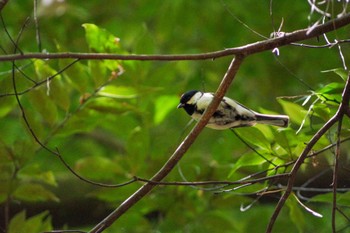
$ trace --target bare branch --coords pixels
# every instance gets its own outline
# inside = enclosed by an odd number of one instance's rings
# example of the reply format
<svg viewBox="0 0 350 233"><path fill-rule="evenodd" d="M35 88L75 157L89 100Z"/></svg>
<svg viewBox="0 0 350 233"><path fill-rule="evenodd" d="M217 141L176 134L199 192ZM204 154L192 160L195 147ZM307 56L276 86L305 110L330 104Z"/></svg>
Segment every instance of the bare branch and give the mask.
<svg viewBox="0 0 350 233"><path fill-rule="evenodd" d="M242 46L212 53L208 53L192 55L117 55L103 54L103 58L98 56L102 54L78 54L80 59L106 59L137 60L183 60L212 59L230 55L236 55L216 92L213 100L204 114L201 119L165 164L151 179L152 182L159 182L166 177L193 143L212 115L228 89L245 56L264 51L269 50L302 40L314 37L346 25L350 23L350 14L345 16L315 27L311 30L307 29L296 31L292 33L286 33L281 37ZM338 119L332 118L312 139L305 149L303 153L296 162L292 170L286 192L281 198L272 217L267 231L270 232L279 213L285 202L292 190L297 171L312 148L318 140ZM108 227L130 208L140 200L157 185L149 182L141 187L108 216L94 227L89 233L101 232ZM73 54L62 54L69 58Z"/></svg>
<svg viewBox="0 0 350 233"><path fill-rule="evenodd" d="M198 136L209 120L213 113L214 113L229 87L235 76L244 58L243 54L235 57L232 61L217 91L216 92L213 100L203 115L200 121L196 125L185 139L179 146L173 154L160 170L151 178L151 181L158 182L167 176L190 147ZM89 233L94 233L101 232L108 227L124 213L141 199L157 185L151 183L147 183L138 190L133 194L108 216L94 227Z"/></svg>
<svg viewBox="0 0 350 233"><path fill-rule="evenodd" d="M297 172L307 156L313 147L322 136L337 122L349 111L350 87L350 76L349 76L344 89L342 96L343 97L342 102L339 107L337 113L317 132L308 143L296 162L295 163L290 173L290 177L288 181L287 187L284 194L283 194L278 203L267 227L266 232L270 233L277 218L284 204L292 191Z"/></svg>
<svg viewBox="0 0 350 233"><path fill-rule="evenodd" d="M64 59L99 60L103 59L108 60L129 60L152 61L156 60L163 61L195 60L215 59L222 57L241 54L248 55L270 50L279 47L285 46L298 41L309 39L345 26L350 23L350 14L347 14L342 17L333 20L316 26L310 32L310 29L305 29L283 34L282 36L275 38L257 42L238 47L212 52L196 54L170 55L125 55L115 54L93 53L36 53L16 54L12 54L0 56L0 61L9 61L29 59Z"/></svg>
<svg viewBox="0 0 350 233"><path fill-rule="evenodd" d="M335 233L336 231L336 222L337 202L337 191L338 177L339 167L340 147L340 137L342 125L342 120L344 115L343 114L339 116L338 126L337 139L336 148L334 158L333 180L332 184L333 186L333 194L332 213L332 231Z"/></svg>
<svg viewBox="0 0 350 233"><path fill-rule="evenodd" d="M213 185L220 185L224 184L229 185L233 185L252 184L262 182L267 180L271 180L283 178L289 176L289 174L276 174L278 175L274 175L270 176L246 180L248 179L243 179L236 181L206 181L186 182L169 182L159 181L157 182L153 180L150 180L138 177L134 177L135 180L153 184L156 185L179 186L177 185L188 186L192 186Z"/></svg>
<svg viewBox="0 0 350 233"><path fill-rule="evenodd" d="M245 57L252 54L267 51L321 35L347 25L350 24L350 13L334 20L313 27L288 33L281 33L279 37L258 42L238 47L213 52L197 54L171 55L130 55L110 54L88 53L28 53L12 54L0 56L0 61L13 62L13 84L14 94L26 125L36 142L43 148L59 157L66 167L79 178L83 178L74 172L63 160L58 150L54 151L47 147L38 138L28 122L19 98L19 93L17 90L14 71L15 66L14 62L18 60L31 59L57 59L98 60L104 59L113 60L128 60L151 61L158 60L162 61L193 60L214 59L222 57L235 55L221 83L216 92L213 100L203 115L201 119L160 170L140 188L127 199L116 209L108 216L94 227L90 232L93 233L101 232L108 227L130 208L134 205L158 185L167 183L161 181L169 174L193 143L207 123L222 99L229 88ZM293 189L294 182L297 173L301 165L308 156L311 150L320 137L345 114L349 114L349 107L344 103L349 101L350 84L349 79L345 88L344 87L343 100L337 112L313 137L300 156L297 161L293 161L285 167L295 163L290 173L277 175L276 176L289 176L288 184L285 191L277 205L267 229L267 233L271 231L280 211ZM139 180L145 182L145 179L135 178L125 183L128 184ZM253 180L240 180L244 184L251 184ZM270 179L274 176L261 178L265 180ZM32 88L42 84L37 82ZM273 168L276 170L282 166ZM18 43L14 43L16 47Z"/></svg>

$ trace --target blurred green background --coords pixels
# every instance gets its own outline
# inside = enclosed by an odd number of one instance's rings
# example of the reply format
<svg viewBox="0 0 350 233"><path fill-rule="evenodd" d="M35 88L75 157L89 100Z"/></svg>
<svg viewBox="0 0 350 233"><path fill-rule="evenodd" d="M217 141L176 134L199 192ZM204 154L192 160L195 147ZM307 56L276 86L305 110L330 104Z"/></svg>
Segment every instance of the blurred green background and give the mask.
<svg viewBox="0 0 350 233"><path fill-rule="evenodd" d="M161 168L190 129L186 126L190 119L185 112L176 109L181 93L193 89L215 92L232 58L227 57L213 60L195 61L79 61L47 83L47 78L61 70L74 60L24 60L16 62L15 82L19 92L26 91L19 98L32 129L39 140L54 151L58 148L65 161L81 176L99 182L112 184L125 182L136 176L148 179ZM258 33L268 38L283 23L280 31L288 32L309 27L323 18L305 1L273 1L270 7L270 1L186 1L182 0L170 1L113 1L49 0L37 2L37 14L41 46L37 43L33 1L10 0L1 12L3 20L0 31L2 55L17 52L11 40L16 41L20 33L17 46L23 53L36 52L54 53L59 52L101 52L127 54L191 54L215 51L264 40ZM57 157L40 147L35 141L23 121L21 112L14 95L11 62L0 62L0 172L1 230L12 232L40 232L55 229L79 229L88 231L143 184L135 183L119 188L101 188L87 184L75 177ZM338 47L315 49L290 45L279 49L279 57L268 51L248 57L241 67L227 95L257 111L290 114L292 125L283 131L267 126L240 129L235 131L262 155L280 165L296 159L309 139L334 114L344 83L344 73ZM270 185L285 184L285 179L274 183L260 183L235 191L226 192L214 187L162 186L155 189L109 228L106 232L264 232L279 197L279 192L264 196L255 203L258 193ZM223 132L205 128L178 166L165 180L172 181L236 180L272 167L229 130ZM277 221L273 232L331 232L331 195L319 195L317 200L312 198L316 193L306 193L305 203L325 217L317 218L309 213L291 196ZM300 172L297 186L301 186L315 177L314 187L330 188L332 173L333 151L329 151L305 162ZM349 188L347 146L344 142L342 155L344 168L340 176L341 188ZM344 10L344 4L330 0L328 4L318 5L334 18ZM348 26L326 35L330 41L350 38ZM334 142L336 130L332 129L315 148L316 151ZM339 217L336 221L340 231L347 232L349 223L346 218ZM349 198L346 192L342 196L342 211L347 215ZM321 45L327 43L321 36L302 43ZM346 63L348 61L349 44L341 44ZM349 122L345 119L342 139L347 139ZM323 175L321 181L315 178L321 171ZM252 203L251 209L240 211ZM41 80L44 84L33 89ZM322 72L335 69L340 72ZM281 100L285 95L293 98ZM301 106L309 96L309 102ZM312 102L314 109L308 111ZM30 20L24 25L27 16Z"/></svg>

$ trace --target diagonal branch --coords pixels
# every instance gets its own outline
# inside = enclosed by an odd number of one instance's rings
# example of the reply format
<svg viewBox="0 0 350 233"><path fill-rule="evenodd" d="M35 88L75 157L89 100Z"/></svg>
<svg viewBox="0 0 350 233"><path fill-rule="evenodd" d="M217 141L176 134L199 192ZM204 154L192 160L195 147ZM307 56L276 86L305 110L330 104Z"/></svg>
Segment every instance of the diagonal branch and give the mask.
<svg viewBox="0 0 350 233"><path fill-rule="evenodd" d="M201 119L160 170L146 183L133 194L108 216L93 228L90 232L93 233L101 232L108 227L124 213L157 186L157 182L161 181L168 175L194 142L214 112L227 91L244 59L248 55L270 50L296 42L312 38L347 25L350 23L350 13L345 16L335 19L323 24L316 26L311 30L309 28L288 33L284 33L279 37L242 46L223 50L209 53L182 55L130 55L108 54L80 53L36 53L14 54L0 56L0 61L13 61L28 59L62 59L99 60L103 59L118 60L152 60L162 60L166 61L173 60L194 60L213 59L222 57L235 55L235 59L231 63L211 103ZM349 113L348 108L342 107L344 104L339 107L339 110L335 116L327 122L325 126L313 137L295 164L290 174L290 178L286 191L280 200L272 217L267 231L270 232L277 217L286 200L290 194L292 190L296 174L304 160L314 145L319 139L334 123L338 121L340 114ZM349 85L347 82L343 97L343 104L345 99L349 100ZM24 113L19 101L17 89L15 95L23 115ZM34 132L32 132L33 136L42 147L46 148L35 136ZM51 151L51 153L59 155L59 151ZM15 79L13 78L14 89L16 87Z"/></svg>
<svg viewBox="0 0 350 233"><path fill-rule="evenodd" d="M342 102L339 107L337 112L311 139L295 163L290 173L286 190L280 199L271 218L266 231L267 233L271 232L274 224L281 210L292 191L295 180L298 170L313 147L324 134L337 122L341 120L344 115L348 113L349 109L350 89L350 75L349 75L345 86L343 91L342 98Z"/></svg>
<svg viewBox="0 0 350 233"><path fill-rule="evenodd" d="M133 60L187 60L210 59L232 55L236 55L232 61L215 95L213 100L203 115L201 119L160 170L151 178L150 182L146 183L121 204L108 216L93 228L89 233L98 233L109 227L113 223L129 209L139 201L153 189L157 186L157 182L161 181L168 175L190 147L203 129L221 101L233 80L241 64L246 56L252 54L268 50L287 45L293 42L299 41L311 38L344 26L350 23L350 14L315 27L313 30L305 29L290 33L286 33L281 37L276 38L254 43L248 45L210 53L191 55L123 55L101 54L31 54L37 58L50 55L50 59L57 59L62 57L67 58L92 59L110 59ZM307 146L302 154L295 164L290 175L290 179L284 196L282 196L279 202L269 225L270 232L279 213L285 202L292 190L296 174L299 168L313 146L319 139L338 119L333 117L314 137ZM7 56L7 59L23 59L23 56L29 56L26 54L21 56L15 55Z"/></svg>
<svg viewBox="0 0 350 233"><path fill-rule="evenodd" d="M185 139L179 146L173 154L159 171L151 178L150 182L146 183L126 200L116 209L108 216L94 227L89 233L96 233L101 232L108 227L115 221L124 213L146 195L155 187L157 186L156 182L158 182L165 178L171 171L189 148L193 143L207 123L212 115L214 113L229 87L233 80L245 56L240 55L235 57L232 61L217 91L215 95L213 100L203 115L201 119L196 125Z"/></svg>

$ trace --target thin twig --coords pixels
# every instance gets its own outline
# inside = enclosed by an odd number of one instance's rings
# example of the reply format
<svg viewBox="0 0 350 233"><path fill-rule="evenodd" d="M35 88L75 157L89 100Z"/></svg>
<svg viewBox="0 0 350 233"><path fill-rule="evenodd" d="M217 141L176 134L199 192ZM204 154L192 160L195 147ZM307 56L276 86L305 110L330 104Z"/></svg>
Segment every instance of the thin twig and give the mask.
<svg viewBox="0 0 350 233"><path fill-rule="evenodd" d="M8 93L0 94L0 98L3 97L9 96L13 96L18 95L18 96L22 95L39 87L40 86L49 82L56 77L57 77L69 68L79 61L79 59L76 59L64 67L54 74L42 80L43 81L36 82L29 77L24 74L18 66L16 66L16 69L23 75L28 79L33 82L34 82L34 85L23 91L22 91L15 93Z"/></svg>
<svg viewBox="0 0 350 233"><path fill-rule="evenodd" d="M342 125L342 120L344 115L343 114L339 116L338 126L337 133L337 137L336 148L334 158L333 180L332 184L333 186L333 191L332 210L332 232L335 233L336 233L336 222L337 202L337 191L338 177L339 167L340 147L340 137Z"/></svg>
<svg viewBox="0 0 350 233"><path fill-rule="evenodd" d="M44 149L50 153L58 157L68 170L72 172L76 177L83 181L96 186L112 188L119 187L127 185L136 181L135 179L119 184L105 184L89 180L81 176L72 169L64 160L59 152L57 148L56 147L56 151L53 150L46 146L37 136L30 124L27 117L21 102L17 93L17 87L15 75L15 69L16 65L14 63L16 62L13 62L12 71L12 82L16 100L19 107L22 115L22 119L23 119L27 128L34 139L40 146L40 147Z"/></svg>
<svg viewBox="0 0 350 233"><path fill-rule="evenodd" d="M334 116L317 132L307 144L301 155L300 155L298 159L295 163L290 173L290 177L289 178L287 187L284 194L283 194L278 203L267 227L266 232L269 233L271 232L274 224L284 204L291 193L293 187L297 172L307 156L313 147L316 143L328 130L331 127L335 124L337 120L337 116Z"/></svg>
<svg viewBox="0 0 350 233"><path fill-rule="evenodd" d="M41 40L41 36L40 31L39 22L37 14L37 9L38 7L37 0L34 0L34 19L36 35L36 40L38 48L39 53L40 52L42 51Z"/></svg>
<svg viewBox="0 0 350 233"><path fill-rule="evenodd" d="M17 50L18 51L21 53L18 55L23 55L23 53L21 49L19 48L17 43L15 42L7 29L6 24L1 13L0 12L0 16L1 22L4 28L4 30L7 36L10 40L14 47L15 54ZM20 32L19 36L19 38L21 34ZM14 61L16 60L11 60Z"/></svg>
<svg viewBox="0 0 350 233"><path fill-rule="evenodd" d="M189 134L179 146L173 154L164 165L151 179L151 181L158 182L164 179L172 170L185 153L190 147L198 136L209 120L213 113L214 113L229 87L235 76L241 64L244 59L244 55L239 55L234 58L231 63L219 87L214 96L214 98L203 115L201 119L195 126ZM151 183L146 183L126 200L116 209L108 216L94 227L89 233L97 233L101 232L108 227L130 208L134 205L152 190L156 185Z"/></svg>
<svg viewBox="0 0 350 233"><path fill-rule="evenodd" d="M267 233L271 232L274 224L281 210L290 194L291 194L297 173L300 167L309 153L313 147L324 134L345 114L349 111L349 110L350 86L349 76L342 95L342 102L339 107L337 113L317 132L312 138L306 146L292 168L285 193L282 195L274 211L266 230Z"/></svg>
<svg viewBox="0 0 350 233"><path fill-rule="evenodd" d="M146 183L150 183L156 185L177 186L181 185L182 186L192 186L213 185L218 185L223 184L230 185L234 185L251 184L263 182L269 180L279 179L284 178L289 176L289 174L278 174L276 175L275 175L264 177L253 179L246 180L230 181L206 181L186 182L188 181L182 182L177 182L179 181L172 182L158 181L150 180L139 177L135 177L133 178L137 181L141 181Z"/></svg>
<svg viewBox="0 0 350 233"><path fill-rule="evenodd" d="M333 30L346 25L350 23L350 13L344 16L314 27L311 29L305 29L283 34L283 36L238 47L219 51L211 53L207 53L187 55L129 55L107 54L79 53L34 53L5 55L0 57L0 61L13 61L27 59L61 59L68 58L96 60L106 59L123 60L138 60L147 61L161 60L165 61L174 60L194 60L213 59L226 56L236 55L229 68L216 93L212 102L204 114L202 118L165 164L150 180L154 182L158 182L168 175L189 148L194 142L216 109L228 89L242 62L246 56L264 51L271 50L278 47L285 46L297 41L308 39ZM101 232L109 226L131 207L141 199L158 184L148 182L133 194L108 216L93 228L90 232ZM288 197L293 187L295 177L299 168L316 142L337 120L332 118L314 137L296 162L290 174L290 179L285 193L280 200L277 206L269 226L271 230L274 223L285 201ZM13 68L13 84L16 98L22 113L23 118L34 138L43 148L54 154L59 154L59 151L53 151L41 143L30 126L26 118L17 93Z"/></svg>
<svg viewBox="0 0 350 233"><path fill-rule="evenodd" d="M244 140L234 129L231 129L231 132L233 132L237 138L241 141L249 148L255 153L267 162L272 165L276 167L277 165L272 162L272 161L267 158L253 147L254 146L249 145L249 143Z"/></svg>

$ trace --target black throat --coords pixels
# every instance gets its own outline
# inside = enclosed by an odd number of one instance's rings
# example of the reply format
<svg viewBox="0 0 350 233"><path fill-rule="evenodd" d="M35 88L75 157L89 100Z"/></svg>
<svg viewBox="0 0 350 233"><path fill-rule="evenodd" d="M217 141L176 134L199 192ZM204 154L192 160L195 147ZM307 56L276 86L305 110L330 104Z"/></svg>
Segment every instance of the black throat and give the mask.
<svg viewBox="0 0 350 233"><path fill-rule="evenodd" d="M195 105L189 104L185 104L183 107L186 112L191 116L195 111L196 109Z"/></svg>

